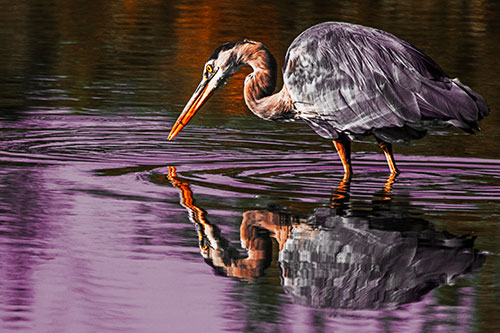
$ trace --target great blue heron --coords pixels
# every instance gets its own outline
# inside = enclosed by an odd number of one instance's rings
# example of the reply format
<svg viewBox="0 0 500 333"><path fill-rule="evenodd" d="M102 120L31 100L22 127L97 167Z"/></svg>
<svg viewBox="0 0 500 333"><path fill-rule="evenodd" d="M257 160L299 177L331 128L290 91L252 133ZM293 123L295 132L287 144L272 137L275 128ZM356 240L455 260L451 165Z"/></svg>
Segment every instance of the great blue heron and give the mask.
<svg viewBox="0 0 500 333"><path fill-rule="evenodd" d="M392 143L422 138L430 125L446 125L450 124L472 133L474 129L479 130L477 122L489 113L488 105L481 96L456 79L450 79L433 60L409 43L381 30L347 23L327 22L313 26L302 33L291 43L286 55L283 70L283 88L273 95L276 86L277 68L275 59L262 43L248 40L224 44L215 50L205 64L202 80L171 130L168 140L174 138L213 93L218 88L244 65L250 65L254 71L245 78L244 89L244 99L250 110L259 117L268 120L302 120L309 124L319 135L333 141L341 160L347 177L351 175L350 142L356 137L372 134L385 154L391 173L398 173L392 152Z"/></svg>

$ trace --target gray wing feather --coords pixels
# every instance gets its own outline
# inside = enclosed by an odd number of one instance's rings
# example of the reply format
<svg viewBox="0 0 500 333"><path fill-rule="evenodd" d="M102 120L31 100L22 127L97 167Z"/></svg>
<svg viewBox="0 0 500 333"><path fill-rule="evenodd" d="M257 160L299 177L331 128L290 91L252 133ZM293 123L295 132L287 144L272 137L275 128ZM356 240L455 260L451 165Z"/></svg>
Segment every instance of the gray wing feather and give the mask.
<svg viewBox="0 0 500 333"><path fill-rule="evenodd" d="M294 40L287 52L284 70L284 81L300 117L310 125L323 137L334 139L342 132L348 135L371 134L389 142L404 141L423 136L425 132L425 122L429 120L447 122L465 129L478 127L476 121L488 113L488 108L484 99L465 85L448 78L435 62L410 44L388 33L379 30L345 23L335 23L331 22L317 25L305 31Z"/></svg>

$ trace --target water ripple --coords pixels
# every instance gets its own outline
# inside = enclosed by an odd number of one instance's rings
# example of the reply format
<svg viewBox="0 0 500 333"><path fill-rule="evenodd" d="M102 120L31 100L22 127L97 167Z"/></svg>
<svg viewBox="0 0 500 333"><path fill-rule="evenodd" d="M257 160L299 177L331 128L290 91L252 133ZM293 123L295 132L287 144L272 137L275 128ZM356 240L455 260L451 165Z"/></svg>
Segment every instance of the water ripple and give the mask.
<svg viewBox="0 0 500 333"><path fill-rule="evenodd" d="M157 174L166 174L168 165L178 166L179 173L189 182L223 196L229 192L234 196L279 195L306 201L329 198L342 177L342 168L332 147L325 143L308 139L291 140L286 130L261 132L226 129L221 133L215 128L192 127L188 136L182 136L170 143L166 138L172 119L156 115L145 115L134 117L52 114L46 114L31 117L21 123L14 123L0 132L0 163L7 164L23 163L32 164L83 164L87 169L100 175L117 175L138 172L141 181L151 181ZM439 202L441 206L451 208L457 201L468 201L457 205L469 209L475 208L471 201L500 200L500 159L464 158L436 156L395 155L402 173L395 186L401 189L419 189L410 195L422 200ZM382 188L387 178L387 167L383 154L368 152L356 152L353 156L355 174L350 192L362 198L371 195L378 189Z"/></svg>

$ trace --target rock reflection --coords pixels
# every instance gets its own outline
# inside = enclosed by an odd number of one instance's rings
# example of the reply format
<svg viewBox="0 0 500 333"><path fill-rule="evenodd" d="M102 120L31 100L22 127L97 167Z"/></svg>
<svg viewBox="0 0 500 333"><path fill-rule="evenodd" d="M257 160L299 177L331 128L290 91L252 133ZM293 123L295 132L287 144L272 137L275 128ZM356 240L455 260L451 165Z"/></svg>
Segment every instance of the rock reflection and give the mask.
<svg viewBox="0 0 500 333"><path fill-rule="evenodd" d="M349 309L383 309L417 301L431 290L454 281L459 276L479 270L486 258L473 247L475 238L467 235L458 237L449 233L434 230L433 225L424 219L413 217L409 214L410 205L392 207L391 188L395 180L393 175L389 178L377 198L372 200L370 210L354 209L349 205L349 179L343 179L334 193L330 207L318 207L309 217L288 212L265 210L253 210L244 212L240 232L241 244L247 251L246 258L224 238L217 226L207 220L205 211L195 204L188 183L181 181L173 167L169 167L168 180L181 192L181 204L188 210L190 219L197 227L201 253L207 263L220 274L241 279L252 280L262 276L272 261L274 239L279 247L278 258L283 289L299 304L320 308Z"/></svg>

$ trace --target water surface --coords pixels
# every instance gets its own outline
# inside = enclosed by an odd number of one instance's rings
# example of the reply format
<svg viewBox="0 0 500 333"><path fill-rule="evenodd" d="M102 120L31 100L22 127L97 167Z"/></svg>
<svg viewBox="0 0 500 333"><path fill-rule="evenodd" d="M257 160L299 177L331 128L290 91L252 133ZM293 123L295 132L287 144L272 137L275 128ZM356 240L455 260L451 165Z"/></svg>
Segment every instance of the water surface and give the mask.
<svg viewBox="0 0 500 333"><path fill-rule="evenodd" d="M325 331L329 330L366 331L491 331L500 328L500 227L500 127L498 86L500 32L499 5L484 1L408 2L401 4L390 1L283 2L258 7L243 1L192 2L130 1L115 2L9 1L0 4L0 169L0 323L2 331L226 331ZM395 145L396 158L403 173L395 179L389 178L384 156L371 140L354 143L353 165L355 174L350 184L342 183L342 168L332 146L303 124L283 124L261 121L250 114L243 102L242 87L247 68L214 97L174 141L167 141L168 132L201 77L202 65L215 47L224 42L247 38L265 42L281 66L287 47L296 35L313 24L329 20L354 22L387 30L415 44L436 60L446 72L480 92L489 103L493 113L481 123L482 131L475 137L453 129L435 131L410 145Z"/></svg>

